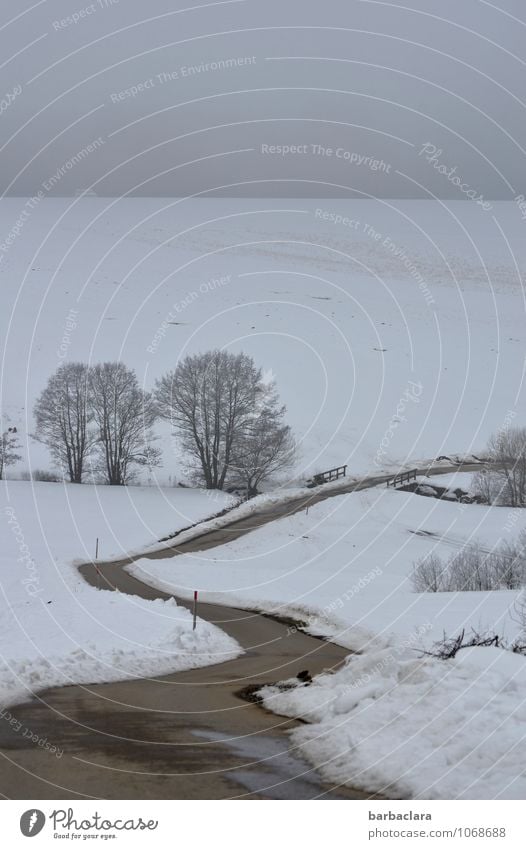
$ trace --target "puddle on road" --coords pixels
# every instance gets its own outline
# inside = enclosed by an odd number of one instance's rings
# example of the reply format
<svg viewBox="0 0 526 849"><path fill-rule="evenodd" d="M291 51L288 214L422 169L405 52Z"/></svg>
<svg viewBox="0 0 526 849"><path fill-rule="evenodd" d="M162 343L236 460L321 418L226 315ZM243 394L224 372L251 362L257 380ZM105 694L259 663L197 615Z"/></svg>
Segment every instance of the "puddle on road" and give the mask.
<svg viewBox="0 0 526 849"><path fill-rule="evenodd" d="M230 771L224 774L230 780L238 783L250 793L262 795L272 799L286 800L291 799L343 799L349 797L338 794L337 790L332 791L324 785L314 770L302 759L286 748L283 740L272 735L264 734L233 738L225 733L206 731L193 731L192 735L211 742L221 743L228 747L236 756L243 759L244 767Z"/></svg>

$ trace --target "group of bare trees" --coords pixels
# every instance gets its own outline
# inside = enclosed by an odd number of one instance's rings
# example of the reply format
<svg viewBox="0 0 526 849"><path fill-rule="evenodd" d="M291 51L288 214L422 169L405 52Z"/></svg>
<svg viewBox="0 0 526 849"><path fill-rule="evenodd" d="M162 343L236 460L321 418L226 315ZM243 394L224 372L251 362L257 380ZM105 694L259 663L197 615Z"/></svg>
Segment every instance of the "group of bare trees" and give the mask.
<svg viewBox="0 0 526 849"><path fill-rule="evenodd" d="M158 465L160 452L151 445L155 438L151 430L156 417L151 396L139 386L135 372L119 362L110 362L88 367L85 363L64 363L58 368L37 400L34 411L36 423L35 438L46 445L63 475L73 483L81 483L87 470L103 476L109 485L123 485L130 482L138 465Z"/></svg>
<svg viewBox="0 0 526 849"><path fill-rule="evenodd" d="M510 428L499 431L491 437L488 443L488 450L491 466L475 476L473 484L474 491L483 496L487 503L513 507L526 507L526 427Z"/></svg>
<svg viewBox="0 0 526 849"><path fill-rule="evenodd" d="M506 542L491 550L487 550L476 542L466 545L444 562L437 554L433 553L421 559L414 564L411 579L414 592L425 592L488 591L506 589L518 589L526 585L526 535L523 531L516 542Z"/></svg>
<svg viewBox="0 0 526 849"><path fill-rule="evenodd" d="M456 554L444 561L434 553L414 563L411 579L414 591L421 592L485 591L503 589L515 589L526 586L526 532L522 532L516 542L501 543L497 548L488 551L476 542L466 545ZM473 477L472 490L489 504L521 508L526 507L526 427L508 427L495 433L488 442L488 464Z"/></svg>
<svg viewBox="0 0 526 849"><path fill-rule="evenodd" d="M188 466L206 488L243 487L249 496L256 494L262 482L292 464L295 450L295 443L289 426L284 423L285 407L280 405L275 383L263 381L262 374L248 355L215 350L184 358L174 369L157 381L154 392L150 394L140 387L135 372L119 362L104 363L90 367L82 363L62 363L50 380L35 404L36 439L47 445L56 464L71 482L81 483L87 471L103 474L108 485L128 484L139 466L155 467L160 464L160 451L154 447L155 437L152 428L157 418L170 422L179 438Z"/></svg>

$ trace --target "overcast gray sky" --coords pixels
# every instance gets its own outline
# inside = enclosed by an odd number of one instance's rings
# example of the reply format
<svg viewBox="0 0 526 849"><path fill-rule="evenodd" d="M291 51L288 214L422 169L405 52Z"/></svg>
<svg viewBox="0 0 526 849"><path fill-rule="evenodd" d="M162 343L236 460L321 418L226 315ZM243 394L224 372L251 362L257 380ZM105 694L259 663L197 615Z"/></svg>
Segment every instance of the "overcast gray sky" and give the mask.
<svg viewBox="0 0 526 849"><path fill-rule="evenodd" d="M499 5L483 0L323 0L228 0L191 5L192 0L93 0L24 0L15 4L2 0L0 18L2 76L0 128L2 192L13 195L71 195L88 189L99 195L185 195L204 192L222 196L463 197L510 199L525 191L526 8L523 0L500 0Z"/></svg>

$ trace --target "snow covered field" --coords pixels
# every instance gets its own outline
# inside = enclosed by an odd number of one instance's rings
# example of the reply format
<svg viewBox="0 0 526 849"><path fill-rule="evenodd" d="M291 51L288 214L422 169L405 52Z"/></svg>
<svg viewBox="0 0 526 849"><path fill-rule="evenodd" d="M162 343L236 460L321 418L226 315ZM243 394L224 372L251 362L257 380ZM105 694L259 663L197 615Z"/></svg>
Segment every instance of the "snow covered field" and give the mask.
<svg viewBox="0 0 526 849"><path fill-rule="evenodd" d="M184 355L216 347L246 351L276 382L301 448L295 473L297 477L346 463L351 477L418 463L418 459L454 454L482 454L489 434L507 425L526 423L526 399L523 376L526 246L523 221L515 203L494 203L491 215L468 202L161 199L45 198L29 212L21 232L0 247L2 369L0 377L1 411L19 431L24 459L8 471L13 477L26 467L50 468L47 449L31 440L33 403L51 373L64 361L121 359L135 369L146 390ZM268 693L268 704L280 712L305 715L312 724L294 732L306 755L332 779L398 795L463 796L521 795L525 792L519 759L524 759L523 724L518 718L526 696L523 659L485 649L462 653L455 661L419 660L419 649L458 629L497 630L511 640L518 633L514 592L415 595L408 580L413 561L435 549L445 557L470 538L492 546L519 533L526 526L526 512L461 505L380 489L333 498L302 514L268 525L223 548L169 560L142 560L130 570L154 584L186 596L197 587L209 600L287 612L360 654L337 674L287 694ZM221 660L238 649L215 629L201 627L197 643L185 611L167 603L150 604L97 592L84 585L65 562L93 555L95 536L102 538L101 557L129 551L218 510L224 503L187 490L35 486L10 481L3 489L2 590L7 603L1 626L6 655L1 681L5 701L15 701L31 689L66 680L108 680ZM165 460L150 482L164 484L186 476L184 459L165 425L158 425ZM25 207L24 199L12 198L0 202L0 227L7 234ZM438 483L467 485L466 478L442 479ZM137 633L148 633L148 645L138 644Z"/></svg>
<svg viewBox="0 0 526 849"><path fill-rule="evenodd" d="M354 635L357 629L378 637L404 636L423 631L426 645L441 638L443 630L451 634L462 627L495 628L512 638L518 629L511 616L517 592L413 594L409 578L413 561L432 551L447 557L469 539L492 545L500 539L510 539L526 527L526 511L515 509L510 523L508 509L451 503L381 487L332 498L291 517L277 520L242 537L226 546L164 560L141 559L126 569L174 593L188 596L197 587L209 600L243 606L252 605L291 614L310 622L312 629L331 637L346 647L355 648Z"/></svg>
<svg viewBox="0 0 526 849"><path fill-rule="evenodd" d="M408 579L414 559L433 551L447 557L469 539L492 545L516 535L526 526L526 511L504 509L445 502L379 487L354 494L338 496L291 517L261 528L226 546L169 560L142 560L128 568L133 574L170 592L186 595L196 586L204 599L290 614L308 623L311 632L325 634L360 655L350 655L347 666L335 675L320 676L311 687L285 692L267 691L266 705L278 712L302 717L313 723L294 732L293 740L328 779L397 797L456 798L525 797L526 780L521 777L526 749L526 659L500 650L466 650L450 662L420 656L445 634L496 631L511 641L522 631L516 612L517 591L415 594ZM468 476L451 476L451 482L469 485Z"/></svg>
<svg viewBox="0 0 526 849"><path fill-rule="evenodd" d="M24 460L12 473L27 466L50 467L46 448L31 442L33 401L59 363L66 359L92 361L121 358L135 369L147 389L183 355L218 346L251 354L264 371L274 375L291 424L301 442L298 474L348 463L351 474L402 464L407 459L482 450L489 434L511 418L518 422L526 413L522 376L524 301L519 274L526 268L526 246L521 218L514 203L496 203L491 216L469 203L359 201L154 199L45 199L32 210L20 234L0 256L2 366L1 387L2 409L18 427L24 442ZM185 473L184 464L166 426L157 426L163 437L165 465L155 473L160 482ZM25 200L12 198L0 202L0 228L8 233ZM337 216L353 221L354 226L338 222Z"/></svg>
<svg viewBox="0 0 526 849"><path fill-rule="evenodd" d="M204 622L193 633L191 613L171 602L151 601L93 589L80 576L70 561L93 557L96 536L101 537L101 553L122 553L134 544L138 546L217 511L229 502L228 495L212 501L202 492L177 489L119 488L5 481L0 484L0 516L2 545L0 549L0 591L2 595L0 622L0 707L17 702L46 687L71 683L89 683L148 676L219 662L240 653L236 643L215 627Z"/></svg>

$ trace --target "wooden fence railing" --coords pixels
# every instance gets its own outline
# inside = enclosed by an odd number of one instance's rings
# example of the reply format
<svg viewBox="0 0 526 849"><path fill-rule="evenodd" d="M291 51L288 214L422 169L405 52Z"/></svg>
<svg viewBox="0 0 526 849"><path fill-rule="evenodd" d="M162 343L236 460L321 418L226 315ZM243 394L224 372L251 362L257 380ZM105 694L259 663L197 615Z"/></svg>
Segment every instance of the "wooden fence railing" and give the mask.
<svg viewBox="0 0 526 849"><path fill-rule="evenodd" d="M311 487L317 486L346 476L347 465L337 467L314 475L307 485Z"/></svg>
<svg viewBox="0 0 526 849"><path fill-rule="evenodd" d="M418 469L414 469L405 472L401 472L397 474L386 482L386 487L395 487L400 486L405 483L408 483L412 480L416 480L417 474Z"/></svg>

